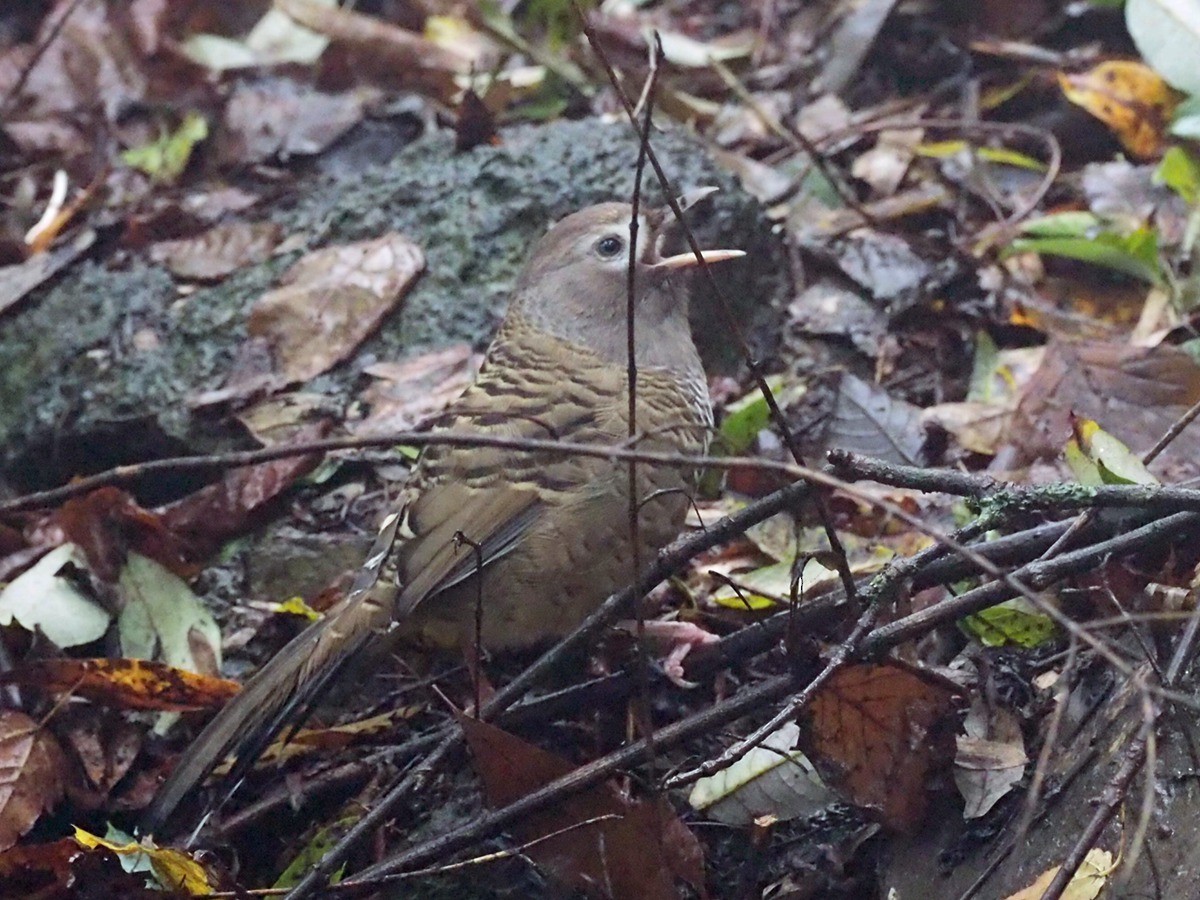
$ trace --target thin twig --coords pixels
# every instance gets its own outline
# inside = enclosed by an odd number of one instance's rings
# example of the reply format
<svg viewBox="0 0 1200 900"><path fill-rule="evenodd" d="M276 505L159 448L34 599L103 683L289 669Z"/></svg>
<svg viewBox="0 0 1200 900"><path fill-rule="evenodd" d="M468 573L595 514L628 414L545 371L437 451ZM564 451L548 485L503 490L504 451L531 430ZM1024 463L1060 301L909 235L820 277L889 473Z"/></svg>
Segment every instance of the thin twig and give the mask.
<svg viewBox="0 0 1200 900"><path fill-rule="evenodd" d="M636 326L639 219L641 212L642 190L657 85L661 44L656 31L650 46L649 70L639 103L644 103L643 122L638 135L638 148L631 201L630 236L626 277L627 424L629 442L637 438L637 391L638 371L636 359L637 334ZM639 717L636 712L639 708L643 714L640 732L649 739L653 731L645 712L649 707L649 661L646 649L644 613L641 604L635 604L637 701L633 706L635 723ZM635 582L641 572L640 533L640 503L637 484L638 462L629 460L626 469L628 487L627 524L631 561L630 581ZM652 783L656 755L651 744L649 763Z"/></svg>

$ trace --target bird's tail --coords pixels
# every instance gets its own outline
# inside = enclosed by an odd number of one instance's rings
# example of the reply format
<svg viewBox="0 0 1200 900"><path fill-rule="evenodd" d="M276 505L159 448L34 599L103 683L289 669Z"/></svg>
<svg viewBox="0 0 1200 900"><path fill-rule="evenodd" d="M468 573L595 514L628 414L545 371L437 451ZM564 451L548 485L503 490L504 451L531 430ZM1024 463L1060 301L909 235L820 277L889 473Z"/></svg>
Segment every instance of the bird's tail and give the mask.
<svg viewBox="0 0 1200 900"><path fill-rule="evenodd" d="M402 517L388 516L367 560L346 597L322 619L294 638L247 682L240 693L224 706L186 750L179 763L158 791L141 819L141 831L150 833L163 828L186 795L209 775L215 766L232 753L237 760L226 781L234 788L276 735L290 723L298 724L323 690L374 636L390 627L397 588L379 581L379 572L390 553Z"/></svg>

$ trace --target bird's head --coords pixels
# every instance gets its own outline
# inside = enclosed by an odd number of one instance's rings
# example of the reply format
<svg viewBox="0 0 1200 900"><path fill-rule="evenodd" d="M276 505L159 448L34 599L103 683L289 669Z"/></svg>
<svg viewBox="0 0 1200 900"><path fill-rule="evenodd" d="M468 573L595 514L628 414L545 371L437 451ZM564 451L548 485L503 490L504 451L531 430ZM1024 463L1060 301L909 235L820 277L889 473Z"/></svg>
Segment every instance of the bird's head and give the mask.
<svg viewBox="0 0 1200 900"><path fill-rule="evenodd" d="M517 283L511 309L528 323L620 362L627 354L626 324L628 309L632 209L629 204L614 202L589 207L559 220L535 245ZM675 340L681 331L689 351L691 344L687 323L687 275L701 264L693 252L663 256L664 243L678 224L668 206L639 212L634 262L634 308L639 364L662 364L652 347ZM744 256L741 250L704 250L701 256L709 264ZM709 191L699 191L682 199L685 207Z"/></svg>

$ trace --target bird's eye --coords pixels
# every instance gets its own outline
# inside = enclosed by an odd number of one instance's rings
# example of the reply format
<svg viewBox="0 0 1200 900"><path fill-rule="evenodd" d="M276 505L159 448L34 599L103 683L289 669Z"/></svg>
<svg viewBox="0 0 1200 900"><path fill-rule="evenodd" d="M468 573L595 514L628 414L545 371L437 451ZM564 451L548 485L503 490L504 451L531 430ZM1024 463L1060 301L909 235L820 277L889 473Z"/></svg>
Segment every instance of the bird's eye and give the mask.
<svg viewBox="0 0 1200 900"><path fill-rule="evenodd" d="M624 249L624 242L618 237L611 234L600 239L596 245L596 251L602 259L612 259L618 256Z"/></svg>

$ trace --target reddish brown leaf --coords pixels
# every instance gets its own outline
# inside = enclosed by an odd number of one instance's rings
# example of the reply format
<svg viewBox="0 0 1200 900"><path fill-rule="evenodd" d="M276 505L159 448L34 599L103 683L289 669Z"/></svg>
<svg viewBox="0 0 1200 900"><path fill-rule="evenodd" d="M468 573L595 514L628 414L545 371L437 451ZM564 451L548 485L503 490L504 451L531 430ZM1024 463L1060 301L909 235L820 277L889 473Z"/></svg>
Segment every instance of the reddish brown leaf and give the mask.
<svg viewBox="0 0 1200 900"><path fill-rule="evenodd" d="M182 537L199 553L207 553L216 549L230 537L243 531L264 506L294 484L296 480L314 469L322 457L318 453L302 456L296 456L232 470L220 482L208 486L158 511L167 528L173 533ZM293 437L297 443L318 439L328 432L328 423L318 422L297 431Z"/></svg>
<svg viewBox="0 0 1200 900"><path fill-rule="evenodd" d="M6 850L31 828L43 812L53 807L63 794L64 757L56 739L27 715L13 710L0 710L0 850Z"/></svg>
<svg viewBox="0 0 1200 900"><path fill-rule="evenodd" d="M22 891L59 889L65 893L73 879L72 861L84 852L75 842L69 839L63 839L52 843L13 847L0 853L0 880L12 889L19 887Z"/></svg>
<svg viewBox="0 0 1200 900"><path fill-rule="evenodd" d="M927 781L931 775L947 768L954 755L954 692L948 684L896 663L846 666L837 672L817 695L803 717L800 744L830 785L842 791L854 804L875 811L888 826L909 832L919 824L927 806Z"/></svg>
<svg viewBox="0 0 1200 900"><path fill-rule="evenodd" d="M1144 350L1127 344L1091 342L1075 343L1055 342L1048 346L1042 364L1025 389L1015 414L1010 438L1025 463L1042 458L1057 459L1071 434L1071 414L1091 419L1139 454L1149 449L1184 410L1200 400L1200 367L1186 351L1166 345ZM1165 451L1160 461L1172 463L1165 481L1181 480L1200 473L1200 430L1188 428Z"/></svg>
<svg viewBox="0 0 1200 900"><path fill-rule="evenodd" d="M563 799L556 807L525 817L515 829L523 842L533 842L522 851L566 883L593 896L621 900L674 900L679 896L672 879L681 878L705 898L703 853L693 833L679 820L664 797L651 801L632 801L606 783ZM509 804L574 770L570 762L470 716L459 716L490 804L497 807Z"/></svg>
<svg viewBox="0 0 1200 900"><path fill-rule="evenodd" d="M113 787L125 776L140 751L142 736L141 729L122 718L93 706L79 704L67 708L60 714L56 729L66 749L76 757L93 795L85 799L96 805L103 802Z"/></svg>
<svg viewBox="0 0 1200 900"><path fill-rule="evenodd" d="M161 517L140 507L131 495L115 487L103 487L83 496L67 500L55 518L69 541L81 547L92 573L105 582L116 583L127 554L131 550L156 561L183 578L195 574L195 568L187 562L183 543L169 531Z"/></svg>
<svg viewBox="0 0 1200 900"><path fill-rule="evenodd" d="M112 852L104 848L88 851L69 837L51 843L18 846L0 853L0 883L5 887L4 897L23 897L50 900L76 900L80 898L119 898L123 900L166 900L182 895L148 886L145 874L125 872Z"/></svg>
<svg viewBox="0 0 1200 900"><path fill-rule="evenodd" d="M495 144L499 142L496 130L495 117L475 91L468 88L464 93L458 109L455 124L455 149L459 152L466 152L482 144Z"/></svg>
<svg viewBox="0 0 1200 900"><path fill-rule="evenodd" d="M148 660L103 659L61 659L26 663L0 677L0 683L20 683L55 693L73 693L103 703L123 708L170 711L188 711L220 706L240 690L238 682L198 674Z"/></svg>

